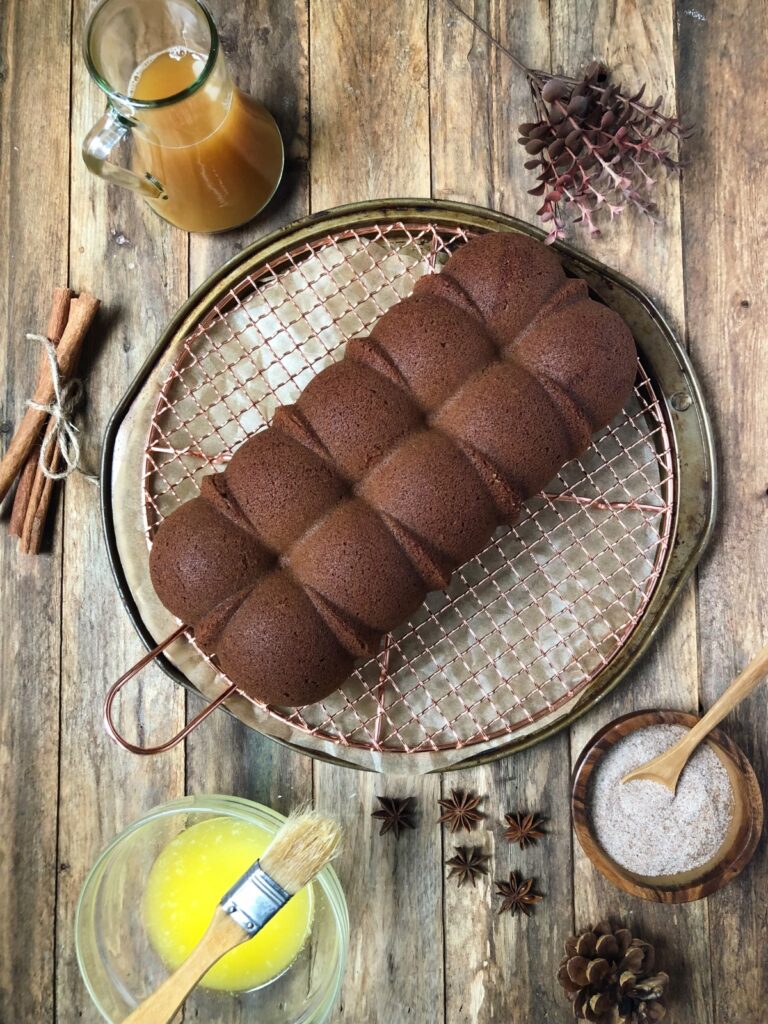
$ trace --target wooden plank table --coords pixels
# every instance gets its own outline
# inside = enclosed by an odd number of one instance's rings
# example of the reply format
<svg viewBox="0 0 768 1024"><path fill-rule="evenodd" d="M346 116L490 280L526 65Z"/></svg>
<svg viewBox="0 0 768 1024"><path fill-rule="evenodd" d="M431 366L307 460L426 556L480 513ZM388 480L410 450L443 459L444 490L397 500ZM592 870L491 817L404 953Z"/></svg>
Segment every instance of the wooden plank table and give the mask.
<svg viewBox="0 0 768 1024"><path fill-rule="evenodd" d="M768 463L766 452L768 353L760 318L768 314L766 148L768 6L760 0L464 0L487 30L533 65L569 72L600 55L630 86L643 80L701 127L685 145L683 178L662 188L663 227L625 217L594 243L577 234L573 242L634 279L656 298L690 348L715 421L723 486L715 542L648 657L617 692L571 730L511 759L449 777L381 778L310 761L218 714L173 753L145 761L113 747L101 729L101 702L107 684L136 659L141 647L121 605L107 564L96 487L77 474L67 482L44 557L22 559L3 531L0 540L2 702L0 718L0 1020L22 1024L97 1020L80 979L73 951L73 911L86 870L113 835L150 806L187 792L230 792L285 808L305 798L342 818L349 837L340 867L353 925L349 965L334 1020L354 1022L557 1022L570 1017L554 977L564 938L574 927L610 914L657 943L660 961L672 975L669 1020L677 1024L759 1024L768 1015L768 862L764 841L743 877L706 901L674 909L620 895L597 875L572 841L568 810L569 766L594 730L621 712L645 706L706 708L768 634ZM106 420L172 312L215 267L265 231L307 212L363 198L425 195L470 201L533 220L535 207L515 140L517 123L530 115L520 72L443 0L366 3L356 0L220 0L212 5L237 83L264 99L280 123L290 151L286 181L266 218L219 237L188 236L160 220L130 194L108 189L85 171L78 148L104 105L82 64L80 42L91 0L5 0L0 11L0 310L0 437L5 446L23 409L38 356L23 334L42 327L54 284L90 289L104 301L85 365L89 395L81 420L84 467L95 470ZM490 878L473 892L447 884L444 862L453 844L435 823L439 795L459 784L484 795L493 815L525 806L549 818L549 837L524 857L546 898L529 921L496 916ZM123 728L150 741L174 732L200 705L152 670L122 709ZM748 700L725 724L768 785L768 713L764 692ZM416 795L421 825L397 844L378 835L370 818L376 793ZM518 860L490 821L482 840L500 879Z"/></svg>

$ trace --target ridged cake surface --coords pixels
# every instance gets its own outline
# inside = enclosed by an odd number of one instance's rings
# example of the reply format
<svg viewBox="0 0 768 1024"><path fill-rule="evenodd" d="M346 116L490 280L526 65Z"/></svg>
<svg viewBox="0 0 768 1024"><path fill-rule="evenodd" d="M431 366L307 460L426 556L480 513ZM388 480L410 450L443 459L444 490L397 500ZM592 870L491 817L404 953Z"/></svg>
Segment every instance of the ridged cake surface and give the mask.
<svg viewBox="0 0 768 1024"><path fill-rule="evenodd" d="M446 586L454 569L483 549L497 526L514 520L522 502L543 488L563 464L586 449L592 433L610 422L631 395L637 358L631 333L619 315L589 297L585 282L567 278L555 253L526 236L498 232L469 241L450 258L441 273L420 278L411 296L387 311L367 337L352 339L342 360L319 373L294 405L279 409L270 427L244 442L223 473L205 479L200 495L169 516L158 529L150 556L151 579L163 604L193 629L204 651L217 655L223 671L247 694L264 702L295 706L321 700L344 681L357 658L374 653L383 635L414 613L429 590Z"/></svg>

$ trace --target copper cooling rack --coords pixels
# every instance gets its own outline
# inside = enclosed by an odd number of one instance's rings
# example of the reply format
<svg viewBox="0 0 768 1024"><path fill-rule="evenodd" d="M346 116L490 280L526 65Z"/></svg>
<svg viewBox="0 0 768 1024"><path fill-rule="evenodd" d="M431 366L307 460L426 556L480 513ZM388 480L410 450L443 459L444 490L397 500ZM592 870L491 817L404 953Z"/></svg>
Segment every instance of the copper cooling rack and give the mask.
<svg viewBox="0 0 768 1024"><path fill-rule="evenodd" d="M378 656L360 664L341 689L323 702L297 709L256 705L238 691L196 647L191 632L181 668L209 696L224 694L236 715L252 704L250 724L311 751L368 767L440 768L506 751L514 743L531 742L588 704L618 678L639 648L640 626L648 637L663 608L651 609L666 576L665 600L685 574L679 565L669 577L672 554L680 560L680 511L684 504L688 525L695 510L699 529L686 541L691 565L711 525L712 460L706 416L686 360L655 311L583 258L566 258L567 271L585 275L596 294L625 313L637 338L640 356L634 394L623 413L595 438L587 454L564 467L546 491L528 503L518 523L497 531L487 549L457 571L447 591L430 595L412 620L387 637ZM120 418L132 483L127 489L130 525L118 516L115 531L142 541L131 553L128 587L137 613L156 639L163 613L146 591L146 557L158 524L180 503L198 494L203 476L222 467L247 436L267 425L277 406L295 401L312 376L342 355L347 339L369 331L379 315L411 291L419 275L438 272L451 252L480 230L520 228L519 224L465 208L428 205L428 209L328 214L328 222L298 225L257 246L203 293L128 398L129 415ZM698 437L699 503L696 511L682 490L680 445ZM649 339L669 347L663 360ZM120 575L126 560L117 549ZM631 297L637 309L622 308Z"/></svg>

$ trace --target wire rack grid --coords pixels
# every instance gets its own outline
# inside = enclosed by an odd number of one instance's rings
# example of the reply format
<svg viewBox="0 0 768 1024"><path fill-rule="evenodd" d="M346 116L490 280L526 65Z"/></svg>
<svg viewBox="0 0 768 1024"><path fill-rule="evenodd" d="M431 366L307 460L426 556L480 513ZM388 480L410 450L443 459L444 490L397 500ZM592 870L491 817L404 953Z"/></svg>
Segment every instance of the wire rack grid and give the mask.
<svg viewBox="0 0 768 1024"><path fill-rule="evenodd" d="M596 437L584 456L566 465L545 492L528 502L518 523L498 530L484 551L456 572L447 591L430 595L414 617L386 639L378 656L360 664L341 689L323 702L297 709L268 706L265 711L291 727L333 743L378 752L416 753L455 750L505 737L553 715L579 695L622 648L645 611L662 570L671 535L674 507L674 462L664 409L651 379L640 361L634 394L623 413ZM419 276L433 272L472 234L461 226L398 222L344 230L290 250L241 279L187 337L160 390L145 450L143 484L145 531L148 545L158 525L178 504L198 494L202 477L225 463L246 437L267 425L277 406L292 403L315 374L342 355L347 340L368 330L391 305L410 293Z"/></svg>

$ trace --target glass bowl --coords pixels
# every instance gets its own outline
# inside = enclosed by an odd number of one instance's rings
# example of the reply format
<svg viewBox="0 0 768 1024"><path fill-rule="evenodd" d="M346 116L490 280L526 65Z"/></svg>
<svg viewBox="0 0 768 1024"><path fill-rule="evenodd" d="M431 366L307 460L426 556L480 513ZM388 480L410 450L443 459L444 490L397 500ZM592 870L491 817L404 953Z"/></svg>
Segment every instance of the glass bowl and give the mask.
<svg viewBox="0 0 768 1024"><path fill-rule="evenodd" d="M142 895L149 872L160 851L179 833L201 821L223 816L257 824L274 834L286 819L275 811L251 801L229 796L185 797L157 807L129 826L103 851L86 878L77 907L75 926L76 955L85 986L103 1018L113 1024L121 1021L166 978L169 972L149 944L142 918ZM313 883L314 911L310 937L288 970L266 986L246 992L227 993L197 988L187 999L188 1017L206 1021L251 1022L262 1024L321 1024L328 1019L339 991L348 950L348 916L345 898L335 872L327 866Z"/></svg>

